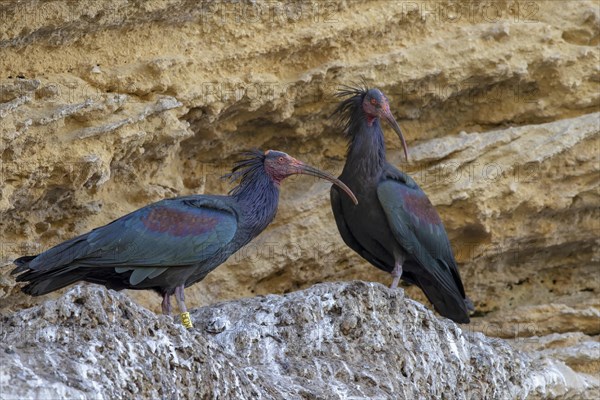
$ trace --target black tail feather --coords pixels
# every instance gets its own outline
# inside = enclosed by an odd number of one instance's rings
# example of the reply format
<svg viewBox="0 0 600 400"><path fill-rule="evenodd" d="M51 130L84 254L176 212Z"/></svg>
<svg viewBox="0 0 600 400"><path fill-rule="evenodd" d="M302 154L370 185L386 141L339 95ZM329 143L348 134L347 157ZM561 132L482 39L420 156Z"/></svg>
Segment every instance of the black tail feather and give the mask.
<svg viewBox="0 0 600 400"><path fill-rule="evenodd" d="M15 260L14 259L14 264L18 266L20 266L24 265L28 263L32 260L37 257L37 255L34 255L30 256L23 256Z"/></svg>
<svg viewBox="0 0 600 400"><path fill-rule="evenodd" d="M13 275L18 274L27 270L29 262L33 260L33 259L37 257L37 255L32 255L34 256L24 256L17 259L12 262L17 266L10 274Z"/></svg>
<svg viewBox="0 0 600 400"><path fill-rule="evenodd" d="M35 259L37 255L32 256L24 256L17 259L12 262L17 266L11 271L11 275L16 275L16 282L29 282L21 290L25 293L35 296L46 294L64 287L82 279L85 275L83 271L76 272L76 267L66 265L48 270L34 270L29 267L31 261Z"/></svg>
<svg viewBox="0 0 600 400"><path fill-rule="evenodd" d="M441 315L458 323L470 323L468 300L459 295L458 291L455 293L450 293L441 285L436 285L435 283L423 276L419 276L415 278L418 280L417 284L422 290L428 299L433 305L436 311Z"/></svg>
<svg viewBox="0 0 600 400"><path fill-rule="evenodd" d="M85 271L79 270L75 267L71 266L65 266L60 268L56 268L48 271L39 271L28 269L26 265L19 265L12 273L21 272L16 278L16 282L27 282L28 284L21 289L23 292L33 296L43 295L67 286L80 280L85 277ZM20 272L16 270L21 269Z"/></svg>
<svg viewBox="0 0 600 400"><path fill-rule="evenodd" d="M21 289L23 292L33 296L38 296L46 294L65 287L70 285L82 279L83 276L80 274L72 274L46 279L40 279L30 280L28 284Z"/></svg>

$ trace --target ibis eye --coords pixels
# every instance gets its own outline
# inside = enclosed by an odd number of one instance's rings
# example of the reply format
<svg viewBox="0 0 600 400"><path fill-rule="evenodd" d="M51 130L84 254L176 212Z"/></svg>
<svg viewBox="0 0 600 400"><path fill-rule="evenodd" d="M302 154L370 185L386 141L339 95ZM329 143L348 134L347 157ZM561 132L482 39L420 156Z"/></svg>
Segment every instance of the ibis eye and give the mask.
<svg viewBox="0 0 600 400"><path fill-rule="evenodd" d="M284 157L280 156L279 158L278 156L278 161L279 163L283 163L284 161Z"/></svg>
<svg viewBox="0 0 600 400"><path fill-rule="evenodd" d="M371 98L370 103L374 105L377 105L377 100L373 98Z"/></svg>

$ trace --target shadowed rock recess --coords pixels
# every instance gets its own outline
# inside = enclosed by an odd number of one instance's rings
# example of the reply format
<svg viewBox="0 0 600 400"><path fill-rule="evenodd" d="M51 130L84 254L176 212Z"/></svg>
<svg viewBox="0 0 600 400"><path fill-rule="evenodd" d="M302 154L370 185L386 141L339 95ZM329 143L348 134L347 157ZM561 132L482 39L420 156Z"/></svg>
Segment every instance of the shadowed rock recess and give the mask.
<svg viewBox="0 0 600 400"><path fill-rule="evenodd" d="M94 285L77 285L60 298L3 318L0 384L4 398L225 398L250 399L442 398L473 399L544 398L554 395L579 395L589 383L580 377L565 386L565 377L576 374L561 362L533 358L514 349L502 340L463 330L449 320L438 318L424 306L405 297L402 289L390 290L380 284L356 281L347 283L326 283L282 296L270 295L216 304L192 311L197 328L188 331L167 317L156 315L137 305L125 295Z"/></svg>
<svg viewBox="0 0 600 400"><path fill-rule="evenodd" d="M600 11L595 0L470 1L280 1L100 0L93 1L25 0L0 2L0 313L5 319L1 335L17 335L9 325L44 328L39 335L22 337L28 344L2 354L0 396L24 397L27 390L69 390L72 397L97 390L108 395L142 391L150 397L192 396L192 390L252 397L251 389L272 397L344 398L352 395L389 398L391 391L428 397L445 386L450 399L482 388L493 398L536 396L578 398L597 394L600 371L600 157ZM152 292L129 292L119 296L89 288L63 296L68 289L34 299L23 294L9 273L12 260L21 255L36 253L159 199L194 193L225 193L233 186L218 178L230 169L238 150L254 147L279 149L332 173L341 172L347 143L330 117L337 103L336 88L362 79L384 92L409 144L410 161L404 162L396 136L386 128L388 157L415 178L438 209L448 231L466 289L477 310L467 334L426 314L428 326L404 325L415 306L366 313L364 324L374 328L354 338L351 317L347 334L319 331L340 341L321 356L300 311L328 326L327 302L313 304L323 282L368 281L390 284L390 277L371 266L344 245L335 226L329 204L328 184L301 175L283 185L278 215L266 232L199 283L185 291L190 308L266 294L291 296L252 299L201 309L208 322L221 311L232 328L210 337L203 327L189 334L134 305L125 296L158 313L160 299ZM289 322L297 333L272 328L279 342L263 334L254 307L271 301L283 303L297 297ZM373 342L381 329L398 339L386 339L389 362L377 358ZM71 346L71 337L60 336L65 326L107 358ZM362 306L364 298L350 296L338 298L349 311ZM280 366L256 370L260 357L280 357ZM431 308L418 288L405 286L405 294ZM160 381L151 368L136 367L136 362L154 363L166 373ZM456 349L437 343L445 332L456 340ZM163 334L148 345L146 325ZM107 329L91 329L96 319L105 321ZM92 320L66 317L79 310ZM59 362L51 358L58 354L78 354ZM293 355L286 370L282 349ZM122 305L128 319L107 304ZM365 292L394 297L381 288ZM35 367L35 361L46 356L45 368ZM332 294L345 290L342 284L330 287ZM73 365L74 373L62 372L61 365ZM107 362L122 355L128 364ZM241 320L258 328L241 330ZM80 379L63 386L70 375ZM98 300L97 312L86 308ZM411 349L401 352L391 342Z"/></svg>

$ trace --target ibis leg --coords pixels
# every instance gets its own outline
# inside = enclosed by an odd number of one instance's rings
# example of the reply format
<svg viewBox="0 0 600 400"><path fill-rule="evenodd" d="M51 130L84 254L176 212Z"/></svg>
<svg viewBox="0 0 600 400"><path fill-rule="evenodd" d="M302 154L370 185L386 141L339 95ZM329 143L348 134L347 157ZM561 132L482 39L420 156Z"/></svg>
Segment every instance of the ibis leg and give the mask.
<svg viewBox="0 0 600 400"><path fill-rule="evenodd" d="M392 272L393 279L392 283L390 287L393 289L397 288L400 279L402 275L402 264L400 261L396 261L395 264L394 268Z"/></svg>
<svg viewBox="0 0 600 400"><path fill-rule="evenodd" d="M193 327L193 325L189 313L185 304L184 285L181 285L175 288L175 294L178 305L181 315L182 324L188 329Z"/></svg>
<svg viewBox="0 0 600 400"><path fill-rule="evenodd" d="M170 315L171 311L171 305L170 296L168 293L164 293L163 295L163 299L161 304L162 308L162 313L165 315Z"/></svg>

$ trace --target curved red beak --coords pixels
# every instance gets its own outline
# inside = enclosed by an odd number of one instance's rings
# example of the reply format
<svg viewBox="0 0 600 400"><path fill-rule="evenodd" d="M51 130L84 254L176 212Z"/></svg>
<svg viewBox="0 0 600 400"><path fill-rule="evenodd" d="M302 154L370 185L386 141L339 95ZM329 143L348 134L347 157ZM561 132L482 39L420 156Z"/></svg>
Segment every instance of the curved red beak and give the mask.
<svg viewBox="0 0 600 400"><path fill-rule="evenodd" d="M408 154L407 145L399 125L391 113L388 105L382 112L381 117L387 121L398 136L400 138L404 152L406 160L408 161Z"/></svg>

